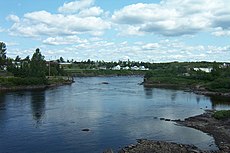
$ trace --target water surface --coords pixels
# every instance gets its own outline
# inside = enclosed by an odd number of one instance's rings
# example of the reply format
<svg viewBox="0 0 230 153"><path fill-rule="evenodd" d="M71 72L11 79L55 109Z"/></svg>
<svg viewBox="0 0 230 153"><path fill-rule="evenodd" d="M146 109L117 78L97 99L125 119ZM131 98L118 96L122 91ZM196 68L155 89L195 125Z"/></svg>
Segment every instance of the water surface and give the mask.
<svg viewBox="0 0 230 153"><path fill-rule="evenodd" d="M203 109L229 109L229 100L212 97L208 97L187 92L175 90L148 88L138 85L144 79L140 77L94 77L90 78L75 78L76 82L74 84L46 90L44 91L22 91L6 93L0 95L0 151L4 153L39 153L43 152L52 153L68 153L101 152L108 147L117 150L131 143L135 143L136 139L143 138L189 144L193 144L203 149L217 149L214 143L214 139L201 131L185 127L178 126L173 123L159 120L160 117L172 119L181 119L203 113ZM90 132L82 132L83 128L89 128ZM110 84L102 84L102 82L107 82Z"/></svg>

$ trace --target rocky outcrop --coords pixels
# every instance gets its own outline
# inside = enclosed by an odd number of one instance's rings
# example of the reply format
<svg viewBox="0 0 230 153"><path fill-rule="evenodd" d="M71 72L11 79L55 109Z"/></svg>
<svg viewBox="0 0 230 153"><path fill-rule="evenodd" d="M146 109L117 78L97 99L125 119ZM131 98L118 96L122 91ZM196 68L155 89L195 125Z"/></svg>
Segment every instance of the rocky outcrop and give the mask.
<svg viewBox="0 0 230 153"><path fill-rule="evenodd" d="M217 151L203 151L197 148L196 146L192 145L179 144L175 143L161 141L157 141L142 139L138 140L136 145L131 145L124 148L119 151L119 153L214 153Z"/></svg>

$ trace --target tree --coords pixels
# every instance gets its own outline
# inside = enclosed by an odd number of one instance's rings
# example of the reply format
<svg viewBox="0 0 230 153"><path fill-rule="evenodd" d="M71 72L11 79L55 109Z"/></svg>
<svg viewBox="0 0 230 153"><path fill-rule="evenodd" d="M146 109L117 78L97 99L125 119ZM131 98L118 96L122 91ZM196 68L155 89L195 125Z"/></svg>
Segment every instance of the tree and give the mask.
<svg viewBox="0 0 230 153"><path fill-rule="evenodd" d="M4 42L0 42L0 68L1 70L5 68L4 67L6 63L6 49L7 51L6 44Z"/></svg>
<svg viewBox="0 0 230 153"><path fill-rule="evenodd" d="M61 58L59 59L61 63L64 63L65 62L63 57L59 57Z"/></svg>
<svg viewBox="0 0 230 153"><path fill-rule="evenodd" d="M29 72L31 73L30 76L33 77L45 77L46 68L46 64L44 58L45 58L41 53L39 48L38 47L32 57L30 67L31 71Z"/></svg>

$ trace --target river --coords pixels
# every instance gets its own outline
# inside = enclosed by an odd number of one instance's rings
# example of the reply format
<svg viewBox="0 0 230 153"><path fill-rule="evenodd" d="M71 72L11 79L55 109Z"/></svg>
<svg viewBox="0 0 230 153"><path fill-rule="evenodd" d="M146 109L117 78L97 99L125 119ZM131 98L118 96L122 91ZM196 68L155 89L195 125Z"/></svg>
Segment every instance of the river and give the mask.
<svg viewBox="0 0 230 153"><path fill-rule="evenodd" d="M203 113L205 109L230 109L229 100L216 97L208 97L178 90L150 88L145 88L137 83L142 82L143 78L138 76L133 77L97 77L75 78L75 84L63 86L42 91L22 91L3 93L0 94L0 153L80 153L101 152L107 148L111 148L116 151L129 144L136 142L136 139L143 138L188 144L193 144L202 149L208 150L217 148L212 137L200 131L190 128L179 126L172 122L163 121L158 118L182 119ZM89 131L82 131L82 129L89 129ZM103 82L109 82L105 85Z"/></svg>

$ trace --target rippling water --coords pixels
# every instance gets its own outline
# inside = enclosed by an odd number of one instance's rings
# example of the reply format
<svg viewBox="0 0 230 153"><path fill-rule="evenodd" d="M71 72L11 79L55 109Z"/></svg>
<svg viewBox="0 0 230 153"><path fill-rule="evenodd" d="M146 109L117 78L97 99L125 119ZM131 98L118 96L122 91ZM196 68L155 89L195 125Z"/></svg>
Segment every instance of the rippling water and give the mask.
<svg viewBox="0 0 230 153"><path fill-rule="evenodd" d="M217 149L214 143L214 139L206 134L197 130L185 127L178 126L171 122L162 121L158 119L153 119L162 117L172 119L181 119L203 113L203 109L229 109L229 99L222 99L215 97L208 97L187 92L175 90L148 88L138 85L144 78L138 77L93 77L91 78L75 78L76 82L69 86L63 86L43 91L23 91L0 94L0 153L39 153L43 152L52 153L68 153L101 152L107 148L111 148L117 150L131 143L135 143L136 139L143 138L189 144L193 144L203 149ZM86 128L91 130L88 132L82 132ZM102 84L102 82L107 82L110 84Z"/></svg>

